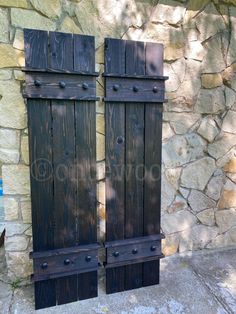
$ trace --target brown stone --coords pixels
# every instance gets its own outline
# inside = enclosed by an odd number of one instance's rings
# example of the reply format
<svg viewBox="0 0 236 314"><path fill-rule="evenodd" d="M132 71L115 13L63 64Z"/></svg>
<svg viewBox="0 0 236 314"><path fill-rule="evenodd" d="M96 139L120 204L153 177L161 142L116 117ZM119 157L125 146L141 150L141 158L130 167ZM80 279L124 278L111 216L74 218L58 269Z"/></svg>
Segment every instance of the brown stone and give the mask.
<svg viewBox="0 0 236 314"><path fill-rule="evenodd" d="M236 207L236 191L234 190L224 190L221 196L220 201L218 207L220 209Z"/></svg>
<svg viewBox="0 0 236 314"><path fill-rule="evenodd" d="M170 235L166 235L165 239L162 242L162 251L165 256L169 256L175 254L178 250L179 242L179 238L178 234L174 234Z"/></svg>
<svg viewBox="0 0 236 314"><path fill-rule="evenodd" d="M226 172L235 173L236 173L236 157L234 157L231 159L230 160L224 167L224 169Z"/></svg>
<svg viewBox="0 0 236 314"><path fill-rule="evenodd" d="M218 87L224 84L223 83L222 77L219 73L215 73L213 74L203 74L201 77L201 81L203 89L204 88L209 88L207 89L214 88Z"/></svg>

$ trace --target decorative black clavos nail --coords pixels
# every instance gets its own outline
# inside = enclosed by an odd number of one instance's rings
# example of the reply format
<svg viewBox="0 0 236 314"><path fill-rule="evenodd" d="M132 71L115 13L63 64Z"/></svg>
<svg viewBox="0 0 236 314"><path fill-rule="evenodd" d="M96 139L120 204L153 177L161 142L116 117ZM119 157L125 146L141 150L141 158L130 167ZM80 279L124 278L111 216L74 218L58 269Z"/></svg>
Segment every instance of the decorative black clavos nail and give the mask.
<svg viewBox="0 0 236 314"><path fill-rule="evenodd" d="M124 141L122 136L118 136L117 138L117 142L118 144L122 144L123 142Z"/></svg>
<svg viewBox="0 0 236 314"><path fill-rule="evenodd" d="M91 260L91 256L87 255L89 256L85 256L87 257L85 258L87 262L90 262Z"/></svg>
<svg viewBox="0 0 236 314"><path fill-rule="evenodd" d="M138 249L136 248L132 250L133 255L134 254L137 254L138 253Z"/></svg>
<svg viewBox="0 0 236 314"><path fill-rule="evenodd" d="M114 257L118 257L119 256L119 252L117 251L116 250L113 254Z"/></svg>
<svg viewBox="0 0 236 314"><path fill-rule="evenodd" d="M114 91L118 91L119 90L119 86L120 85L117 84L113 85L113 89Z"/></svg>
<svg viewBox="0 0 236 314"><path fill-rule="evenodd" d="M89 87L87 83L83 83L82 86L83 89L86 90L89 88Z"/></svg>
<svg viewBox="0 0 236 314"><path fill-rule="evenodd" d="M38 87L42 85L41 81L37 79L34 81L34 85Z"/></svg>
<svg viewBox="0 0 236 314"><path fill-rule="evenodd" d="M41 264L41 268L44 269L46 269L48 267L48 263L46 262L45 262Z"/></svg>
<svg viewBox="0 0 236 314"><path fill-rule="evenodd" d="M69 265L70 263L70 259L65 259L64 262L65 265Z"/></svg>
<svg viewBox="0 0 236 314"><path fill-rule="evenodd" d="M60 81L59 84L60 88L65 88L66 87L66 83L64 81Z"/></svg>
<svg viewBox="0 0 236 314"><path fill-rule="evenodd" d="M138 90L139 90L137 86L133 86L133 90L134 92L138 92Z"/></svg>
<svg viewBox="0 0 236 314"><path fill-rule="evenodd" d="M156 250L156 246L152 245L154 246L151 246L150 250L151 248L151 251L155 251Z"/></svg>
<svg viewBox="0 0 236 314"><path fill-rule="evenodd" d="M154 86L153 88L153 92L156 93L158 92L158 90L157 86Z"/></svg>

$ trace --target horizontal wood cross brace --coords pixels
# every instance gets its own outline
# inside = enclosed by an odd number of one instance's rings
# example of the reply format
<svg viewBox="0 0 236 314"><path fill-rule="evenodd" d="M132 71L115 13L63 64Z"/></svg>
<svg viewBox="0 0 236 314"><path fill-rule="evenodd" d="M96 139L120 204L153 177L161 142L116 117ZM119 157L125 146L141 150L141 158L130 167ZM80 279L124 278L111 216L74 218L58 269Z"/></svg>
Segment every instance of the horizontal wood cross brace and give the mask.
<svg viewBox="0 0 236 314"><path fill-rule="evenodd" d="M39 281L62 277L68 276L73 274L77 274L89 272L97 270L98 266L98 248L101 246L98 244L92 244L88 245L83 245L79 246L60 249L51 250L42 252L36 252L30 253L30 257L33 259L34 275L32 275L32 281Z"/></svg>
<svg viewBox="0 0 236 314"><path fill-rule="evenodd" d="M157 235L147 236L128 239L109 242L105 242L106 254L106 262L105 267L108 268L138 263L148 261L155 260L164 257L161 251L161 241L164 237L163 233Z"/></svg>
<svg viewBox="0 0 236 314"><path fill-rule="evenodd" d="M27 98L56 99L63 99L86 100L96 100L100 99L96 97L96 81L95 76L89 75L71 75L67 73L38 72L26 72L26 84L23 92L23 96Z"/></svg>

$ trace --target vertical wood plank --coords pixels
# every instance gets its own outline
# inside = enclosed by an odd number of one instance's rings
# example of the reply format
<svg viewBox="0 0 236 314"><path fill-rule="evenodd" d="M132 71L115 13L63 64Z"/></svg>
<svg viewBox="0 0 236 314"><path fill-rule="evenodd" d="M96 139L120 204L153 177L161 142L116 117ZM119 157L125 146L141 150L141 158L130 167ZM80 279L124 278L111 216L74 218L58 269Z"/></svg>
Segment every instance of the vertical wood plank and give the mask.
<svg viewBox="0 0 236 314"><path fill-rule="evenodd" d="M28 116L29 138L29 143L31 179L31 191L32 213L33 243L33 251L42 251L54 248L54 226L53 203L53 189L52 160L51 125L51 119L50 102L46 100L28 100ZM35 283L35 305L36 309L39 309L56 305L56 289L55 280L48 280Z"/></svg>
<svg viewBox="0 0 236 314"><path fill-rule="evenodd" d="M105 113L106 125L106 161L108 169L106 175L106 241L124 239L125 233L124 227L125 207L125 176L124 172L125 156L125 104L121 103L117 104L113 103L106 103ZM105 66L106 72L110 73L125 74L125 41L113 39L105 39ZM117 267L106 270L106 293L112 293L122 291L124 290L125 267Z"/></svg>
<svg viewBox="0 0 236 314"><path fill-rule="evenodd" d="M46 31L37 30L25 29L24 32L24 36L25 58L25 66L37 69L46 69L48 66L48 32Z"/></svg>
<svg viewBox="0 0 236 314"><path fill-rule="evenodd" d="M97 241L96 187L96 113L95 102L81 101L75 103L75 112L76 144L76 163L78 167L78 183L77 188L78 196L77 200L78 204L78 240L79 244L86 244L93 243ZM91 72L95 72L95 48L94 37L90 36L86 36L74 35L74 71ZM95 297L97 296L97 271L80 274L78 277L78 296L80 300Z"/></svg>
<svg viewBox="0 0 236 314"><path fill-rule="evenodd" d="M77 214L75 188L72 175L69 171L70 166L74 164L75 158L74 105L74 101L52 101L53 137L53 154L54 176L54 197L55 219L55 224L56 228L54 237L55 247L60 248L72 246L76 245L76 220ZM58 70L73 70L73 38L71 34L49 32L49 61L50 68ZM58 304L68 303L77 300L77 275L73 275L57 279L57 300ZM60 175L65 176L61 181Z"/></svg>
<svg viewBox="0 0 236 314"><path fill-rule="evenodd" d="M126 105L126 113L125 117L126 123L126 158L125 162L126 172L126 186L125 209L125 237L128 238L143 236L143 186L144 164L144 104L130 103ZM126 74L135 75L145 75L145 49L143 42L127 41L126 44ZM142 263L139 264L129 265L125 267L125 290L137 288L142 286Z"/></svg>
<svg viewBox="0 0 236 314"><path fill-rule="evenodd" d="M53 147L54 188L55 227L54 240L54 247L56 248L71 247L76 245L76 220L77 216L76 199L76 181L74 177L75 151L75 144L74 115L74 102L66 101L58 101L54 100L52 103L52 127L53 135L52 139ZM57 278L57 289L58 293L57 298L58 304L63 304L77 300L77 275Z"/></svg>
<svg viewBox="0 0 236 314"><path fill-rule="evenodd" d="M145 104L145 165L146 171L145 175L144 198L144 235L149 235L157 233L160 233L161 194L161 161L162 127L162 105L157 106L156 104ZM146 75L163 75L163 46L160 44L150 43L146 43ZM145 262L143 268L143 285L147 286L159 283L159 261Z"/></svg>

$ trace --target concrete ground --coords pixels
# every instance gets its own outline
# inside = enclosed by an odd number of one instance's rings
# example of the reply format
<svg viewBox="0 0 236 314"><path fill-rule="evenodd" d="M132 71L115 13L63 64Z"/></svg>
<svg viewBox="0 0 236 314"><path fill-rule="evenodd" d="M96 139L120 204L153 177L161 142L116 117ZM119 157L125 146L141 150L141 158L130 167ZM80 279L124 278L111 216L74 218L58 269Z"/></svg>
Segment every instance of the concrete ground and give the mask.
<svg viewBox="0 0 236 314"><path fill-rule="evenodd" d="M82 301L37 311L39 313L72 314L76 313L81 314L166 314L180 314L184 313L199 314L211 314L236 313L236 248L227 250L215 251L202 251L185 255L178 255L166 258L161 261L161 281L160 285L130 291L111 295L106 295L104 291L104 279L100 279L99 298ZM7 279L2 271L0 278L0 313L7 314L7 313L22 314L34 313L34 306L33 289L32 285L20 288L14 287L7 283ZM1 269L5 268L3 260L0 264Z"/></svg>

